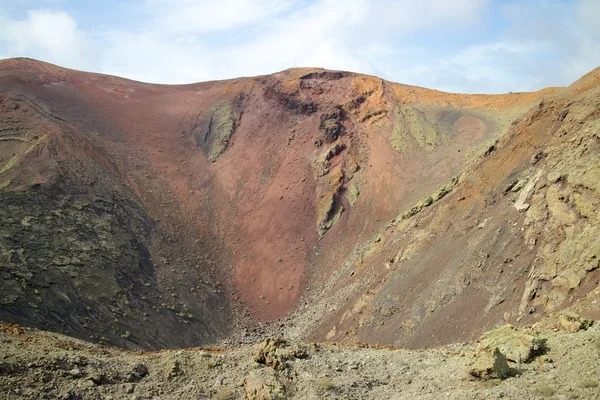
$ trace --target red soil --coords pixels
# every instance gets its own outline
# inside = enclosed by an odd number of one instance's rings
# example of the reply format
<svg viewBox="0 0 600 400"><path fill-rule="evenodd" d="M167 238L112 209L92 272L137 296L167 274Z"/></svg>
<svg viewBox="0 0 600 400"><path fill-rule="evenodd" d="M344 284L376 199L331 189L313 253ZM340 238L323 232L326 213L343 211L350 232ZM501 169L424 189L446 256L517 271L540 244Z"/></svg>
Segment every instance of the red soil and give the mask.
<svg viewBox="0 0 600 400"><path fill-rule="evenodd" d="M78 72L24 59L0 60L0 89L20 94L43 104L55 115L70 122L111 159L126 185L135 192L153 219L176 239L184 252L195 247L199 241L209 244L216 274L225 282L230 300L248 306L259 320L274 320L292 310L307 283L326 279L354 249L357 243L364 243L398 214L460 173L466 166L468 150L498 136L508 115L520 116L532 102L553 91L493 96L456 95L390 83L377 78L346 73L334 77L315 69L295 69L264 77L174 86L145 84L108 76ZM210 108L219 101L236 99L242 92L244 96L241 120L222 156L214 163L209 162L190 133L196 120L207 120ZM412 142L404 154L394 150L389 142L394 126L394 109L400 105L419 107L448 132L448 139L434 152L428 152ZM332 145L315 146L315 140L323 136L319 129L320 115L340 105L348 111L343 124L345 131L336 141L346 147L332 162L332 171L326 177L316 177L314 161ZM343 195L335 195L346 210L321 240L317 232L318 196L340 193L353 183L360 185L359 201L352 207ZM276 97L317 104L318 112L298 114ZM32 181L43 179L48 169L40 164L30 167L37 172L28 178ZM343 175L339 183L330 183L337 163ZM347 105L362 95L363 100L355 109ZM457 116L443 119L442 110L449 110ZM363 118L367 113L381 111L378 117ZM351 164L358 164L358 171L349 173ZM481 179L494 179L482 172Z"/></svg>

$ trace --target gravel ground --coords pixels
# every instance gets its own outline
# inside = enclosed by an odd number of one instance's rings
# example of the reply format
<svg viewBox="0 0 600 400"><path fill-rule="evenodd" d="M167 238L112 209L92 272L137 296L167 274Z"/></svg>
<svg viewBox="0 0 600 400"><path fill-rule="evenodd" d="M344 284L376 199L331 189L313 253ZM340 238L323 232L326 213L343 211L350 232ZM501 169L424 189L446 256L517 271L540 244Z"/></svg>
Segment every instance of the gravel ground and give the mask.
<svg viewBox="0 0 600 400"><path fill-rule="evenodd" d="M516 376L503 380L495 379L483 380L472 377L469 373L472 363L477 360L476 343L456 344L433 349L415 350L350 346L331 344L309 344L268 339L262 342L233 349L191 349L154 352L135 352L88 343L57 334L3 324L0 329L0 399L200 399L265 399L288 398L313 399L492 399L600 399L600 329L597 323L587 330L574 333L546 331L538 334L546 340L546 351L529 362L511 366L521 369Z"/></svg>

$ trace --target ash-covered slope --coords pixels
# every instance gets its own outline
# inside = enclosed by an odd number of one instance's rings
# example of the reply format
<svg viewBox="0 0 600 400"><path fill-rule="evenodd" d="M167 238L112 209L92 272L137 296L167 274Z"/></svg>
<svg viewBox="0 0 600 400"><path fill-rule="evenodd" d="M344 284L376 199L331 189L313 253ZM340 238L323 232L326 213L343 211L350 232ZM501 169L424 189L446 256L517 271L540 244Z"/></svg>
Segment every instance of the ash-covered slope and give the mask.
<svg viewBox="0 0 600 400"><path fill-rule="evenodd" d="M313 322L300 325L317 338L322 337L336 341L365 341L415 347L436 345L476 338L485 329L506 322L517 324L529 323L569 306L591 319L599 319L600 263L600 70L596 70L569 87L540 97L539 102L511 125L475 162L446 184L406 207L368 242L357 245L356 250L323 286L323 291L299 319ZM315 318L314 310L324 310ZM329 318L319 320L327 311Z"/></svg>
<svg viewBox="0 0 600 400"><path fill-rule="evenodd" d="M244 326L286 317L287 334L320 339L372 341L425 346L474 336L503 318L535 317L548 303L529 303L525 287L538 293L559 293L551 283L536 286L539 275L527 277L541 248L553 249L580 240L573 228L550 238L558 229L531 214L530 229L550 231L529 237L521 220L545 202L529 196L539 192L543 174L570 168L584 149L568 135L590 141L586 162L575 165L589 189L583 196L588 214L576 214L574 223L591 238L597 228L593 213L597 191L586 176L597 156L593 135L593 100L599 85L591 78L571 88L504 95L458 95L401 85L354 73L299 68L268 76L176 86L143 84L114 77L78 72L26 59L0 60L0 200L3 204L0 318L5 320L130 347L159 348L211 343ZM563 307L574 293L586 294L595 276L578 270L579 282L568 295L555 295L553 308ZM528 211L516 211L513 198L527 192ZM506 265L501 273L495 270L498 259ZM572 177L570 181L575 188L584 184Z"/></svg>

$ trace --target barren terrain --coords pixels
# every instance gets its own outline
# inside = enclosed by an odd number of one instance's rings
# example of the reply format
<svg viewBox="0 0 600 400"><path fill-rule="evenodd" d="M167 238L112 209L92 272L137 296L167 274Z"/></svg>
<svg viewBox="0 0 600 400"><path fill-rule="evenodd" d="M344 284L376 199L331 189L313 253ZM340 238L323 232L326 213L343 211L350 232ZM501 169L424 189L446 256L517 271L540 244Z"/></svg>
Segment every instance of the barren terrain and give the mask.
<svg viewBox="0 0 600 400"><path fill-rule="evenodd" d="M291 69L272 75L184 85L156 85L71 70L28 59L0 59L0 320L10 323L3 331L5 343L0 378L13 391L23 379L46 379L36 372L9 365L46 354L40 370L48 371L52 351L109 361L113 355L158 366L176 359L176 350L145 354L97 346L25 328L34 327L95 343L142 351L209 346L241 349L220 351L219 356L241 369L206 367L198 381L161 377L163 394L187 393L210 397L229 389L233 398L244 393L234 380L257 368L250 355L265 337L284 337L310 354L293 362L281 384L287 396L357 398L376 398L390 389L436 398L438 388L453 398L510 393L439 370L437 386L410 387L392 371L420 363L418 382L430 380L443 354L452 369L464 371L472 343L486 331L508 323L518 327L547 323L544 333L562 357L555 374L562 376L579 356L567 349L572 343L595 339L585 324L569 333L554 333L553 325L566 309L585 321L599 320L598 293L600 289L600 70L595 70L568 87L502 95L461 95L392 83L376 77L318 69ZM52 373L47 399L68 394L82 379L69 380L67 369L63 376ZM363 366L372 357L382 362L360 371L342 366L343 376L333 379L326 370L339 359ZM527 370L510 388L534 397L534 384L527 384ZM413 351L361 348L364 344L418 349L434 347L442 350ZM205 359L194 350L184 350L195 372ZM121 377L111 384L116 396L123 395L128 378ZM140 379L140 399L160 395ZM98 387L84 396L112 396ZM319 388L318 379L332 379L330 390ZM76 344L72 351L60 347L61 340ZM229 384L212 387L217 375ZM580 399L594 391L581 389ZM571 395L556 388L553 393Z"/></svg>

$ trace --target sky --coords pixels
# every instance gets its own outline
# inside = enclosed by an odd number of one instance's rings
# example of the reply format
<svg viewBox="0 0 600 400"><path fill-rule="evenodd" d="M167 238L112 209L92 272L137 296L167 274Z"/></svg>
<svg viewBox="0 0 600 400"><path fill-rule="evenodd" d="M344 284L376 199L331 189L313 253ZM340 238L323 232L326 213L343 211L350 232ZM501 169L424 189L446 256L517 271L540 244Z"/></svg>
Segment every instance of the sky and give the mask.
<svg viewBox="0 0 600 400"><path fill-rule="evenodd" d="M226 0L111 0L97 1L69 0L0 0L0 58L30 57L70 68L116 75L146 82L175 84L267 74L293 67L319 67L371 74L396 82L461 93L500 93L537 90L544 87L568 85L600 65L600 0Z"/></svg>

